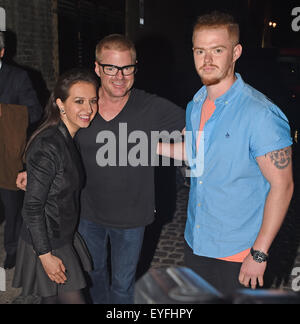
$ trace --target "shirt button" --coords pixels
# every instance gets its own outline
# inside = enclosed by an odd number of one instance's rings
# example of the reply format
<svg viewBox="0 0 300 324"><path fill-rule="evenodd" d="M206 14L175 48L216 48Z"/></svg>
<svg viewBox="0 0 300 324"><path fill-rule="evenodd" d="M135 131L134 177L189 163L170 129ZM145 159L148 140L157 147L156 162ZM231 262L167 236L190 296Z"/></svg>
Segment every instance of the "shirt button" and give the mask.
<svg viewBox="0 0 300 324"><path fill-rule="evenodd" d="M199 202L198 207L201 207L201 204Z"/></svg>
<svg viewBox="0 0 300 324"><path fill-rule="evenodd" d="M203 181L199 181L199 184L202 185L203 183Z"/></svg>
<svg viewBox="0 0 300 324"><path fill-rule="evenodd" d="M200 225L197 225L196 228L199 229L200 227Z"/></svg>

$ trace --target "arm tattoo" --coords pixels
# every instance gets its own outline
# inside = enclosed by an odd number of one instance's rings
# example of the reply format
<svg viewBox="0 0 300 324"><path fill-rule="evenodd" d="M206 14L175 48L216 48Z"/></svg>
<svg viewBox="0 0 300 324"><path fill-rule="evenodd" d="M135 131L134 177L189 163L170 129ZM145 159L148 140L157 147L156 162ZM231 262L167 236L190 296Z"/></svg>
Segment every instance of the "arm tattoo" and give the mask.
<svg viewBox="0 0 300 324"><path fill-rule="evenodd" d="M291 147L288 147L286 148L268 153L265 156L271 157L270 158L273 164L279 169L285 169L291 162Z"/></svg>

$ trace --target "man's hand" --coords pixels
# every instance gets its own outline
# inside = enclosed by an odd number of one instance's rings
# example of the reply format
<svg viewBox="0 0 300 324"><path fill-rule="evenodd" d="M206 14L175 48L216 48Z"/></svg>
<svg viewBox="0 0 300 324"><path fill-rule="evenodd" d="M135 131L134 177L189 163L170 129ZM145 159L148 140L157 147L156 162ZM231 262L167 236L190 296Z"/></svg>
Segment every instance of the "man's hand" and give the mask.
<svg viewBox="0 0 300 324"><path fill-rule="evenodd" d="M17 187L22 190L25 191L26 191L27 181L27 173L25 170L24 172L20 172L17 177L16 182Z"/></svg>
<svg viewBox="0 0 300 324"><path fill-rule="evenodd" d="M292 172L292 152L291 147L286 147L286 148L268 153L264 156L257 157L257 163L263 175L270 185L270 189L266 201L265 205L262 225L257 237L253 245L254 250L258 250L268 254L269 249L283 222L290 203L294 188ZM241 284L247 287L251 284L251 288L255 289L258 281L259 285L263 287L263 277L267 266L267 262L259 263L253 260L253 258L250 253L244 261L242 265L239 277L239 280Z"/></svg>
<svg viewBox="0 0 300 324"><path fill-rule="evenodd" d="M239 278L239 282L243 285L248 288L250 285L252 289L256 289L257 284L257 280L258 282L260 287L263 287L264 282L263 279L267 264L267 262L257 263L259 262L254 261L252 256L250 253L245 259L242 265L240 272Z"/></svg>

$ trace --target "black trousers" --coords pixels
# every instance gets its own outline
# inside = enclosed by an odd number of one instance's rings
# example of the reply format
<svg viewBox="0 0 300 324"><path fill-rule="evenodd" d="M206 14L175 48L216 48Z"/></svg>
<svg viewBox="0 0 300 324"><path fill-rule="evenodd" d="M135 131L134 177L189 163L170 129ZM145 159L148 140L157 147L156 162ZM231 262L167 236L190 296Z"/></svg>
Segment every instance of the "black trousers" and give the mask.
<svg viewBox="0 0 300 324"><path fill-rule="evenodd" d="M7 254L12 254L16 253L19 236L22 223L22 219L21 212L23 201L24 194L23 191L16 191L0 188L0 193L1 211L4 215L5 220L4 235L4 247Z"/></svg>
<svg viewBox="0 0 300 324"><path fill-rule="evenodd" d="M195 255L191 249L185 241L184 256L185 266L189 268L213 286L220 292L224 295L231 296L237 289L245 288L240 284L238 279L242 263L231 262Z"/></svg>

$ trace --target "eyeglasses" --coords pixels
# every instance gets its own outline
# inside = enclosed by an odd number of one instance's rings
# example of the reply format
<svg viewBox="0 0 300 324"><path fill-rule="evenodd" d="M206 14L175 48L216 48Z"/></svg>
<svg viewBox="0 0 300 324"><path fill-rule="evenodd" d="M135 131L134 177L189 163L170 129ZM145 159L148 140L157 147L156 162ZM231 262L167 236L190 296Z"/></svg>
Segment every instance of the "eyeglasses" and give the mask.
<svg viewBox="0 0 300 324"><path fill-rule="evenodd" d="M113 65L107 64L102 64L98 62L97 62L102 68L104 73L107 75L112 76L116 76L118 73L118 71L121 71L123 76L128 76L133 74L137 72L137 68L135 64L133 65L129 65L121 67Z"/></svg>

